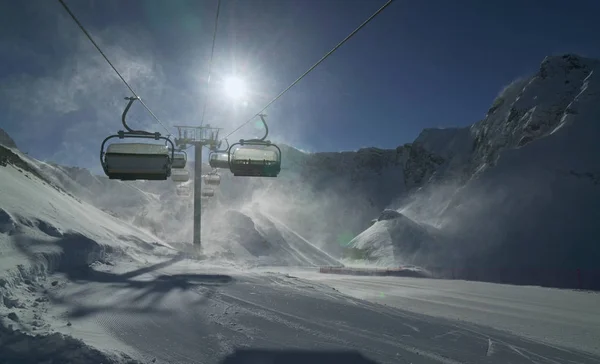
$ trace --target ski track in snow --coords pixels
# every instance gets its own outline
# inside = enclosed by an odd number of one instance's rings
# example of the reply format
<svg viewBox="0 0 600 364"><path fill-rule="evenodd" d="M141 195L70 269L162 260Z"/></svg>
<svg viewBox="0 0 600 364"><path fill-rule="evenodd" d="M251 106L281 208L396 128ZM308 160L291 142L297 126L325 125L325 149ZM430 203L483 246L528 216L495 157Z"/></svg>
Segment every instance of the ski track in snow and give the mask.
<svg viewBox="0 0 600 364"><path fill-rule="evenodd" d="M569 347L575 350L581 350L600 355L600 295L595 293L527 286L516 286L476 282L399 277L367 277L323 275L305 270L291 273L299 277L325 283L341 292L358 298L399 308L408 311L488 326L507 331L552 345Z"/></svg>
<svg viewBox="0 0 600 364"><path fill-rule="evenodd" d="M95 339L94 343L110 351L114 344L97 342L99 337L112 337L119 342L119 350L142 360L155 360L159 363L215 363L237 348L249 348L329 350L358 350L367 357L380 363L561 363L569 361L584 363L600 363L598 355L551 343L542 343L540 338L528 339L463 320L448 320L449 315L425 316L415 310L402 310L403 302L413 296L416 282L421 282L421 291L432 290L421 295L434 295L434 289L428 287L439 285L436 280L396 278L394 283L384 277L335 277L314 273L306 269L282 268L264 268L260 270L243 271L215 266L207 266L198 261L182 260L155 270L150 270L138 276L131 274L124 280L110 270L82 280L69 283L56 292L54 309L74 324L60 331L88 340ZM404 298L361 299L351 297L343 292L362 286L353 296L378 295L383 283L394 287L409 286ZM447 281L446 289L464 290L461 282ZM599 330L589 321L587 331ZM491 295L495 285L487 284ZM560 290L548 295L560 296ZM564 330L565 342L570 334ZM586 343L594 347L591 337ZM537 289L526 286L523 291Z"/></svg>

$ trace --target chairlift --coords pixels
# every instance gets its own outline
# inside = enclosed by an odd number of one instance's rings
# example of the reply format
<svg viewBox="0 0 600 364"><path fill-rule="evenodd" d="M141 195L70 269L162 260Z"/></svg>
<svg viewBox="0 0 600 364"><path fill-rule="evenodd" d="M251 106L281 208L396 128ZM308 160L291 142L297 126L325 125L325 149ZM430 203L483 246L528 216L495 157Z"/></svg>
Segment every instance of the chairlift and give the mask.
<svg viewBox="0 0 600 364"><path fill-rule="evenodd" d="M145 131L133 130L127 125L126 116L132 104L139 97L128 97L124 99L129 101L122 114L122 123L126 131L120 130L117 134L109 136L102 141L100 153L100 159L102 167L106 175L111 179L115 179L127 181L132 180L166 180L171 174L172 163L174 159L174 144L169 138L161 136L158 132L153 133ZM106 142L114 138L124 139L129 138L163 140L167 142L166 145L160 144L136 143L112 143L105 149ZM172 145L170 150L168 144Z"/></svg>
<svg viewBox="0 0 600 364"><path fill-rule="evenodd" d="M187 182L189 181L190 177L189 171L185 169L174 169L171 174L171 180L176 183Z"/></svg>
<svg viewBox="0 0 600 364"><path fill-rule="evenodd" d="M173 158L172 168L177 169L182 169L186 167L187 161L187 154L184 150L180 150L174 154L174 160Z"/></svg>
<svg viewBox="0 0 600 364"><path fill-rule="evenodd" d="M185 197L189 197L191 196L191 192L190 188L186 185L178 185L176 189L176 193L178 196Z"/></svg>
<svg viewBox="0 0 600 364"><path fill-rule="evenodd" d="M229 169L229 157L228 153L229 149L229 143L225 138L225 142L227 143L227 148L223 150L218 150L216 146L213 147L209 156L209 165L213 168ZM219 143L220 148L221 143Z"/></svg>
<svg viewBox="0 0 600 364"><path fill-rule="evenodd" d="M215 195L215 191L211 188L205 188L201 190L201 197L206 198L212 197Z"/></svg>
<svg viewBox="0 0 600 364"><path fill-rule="evenodd" d="M259 139L253 139L247 140L241 139L238 143L234 143L229 149L228 158L230 171L237 177L277 177L281 170L281 149L276 145L265 139L268 135L268 126L264 118L265 114L259 114L265 128L265 135Z"/></svg>
<svg viewBox="0 0 600 364"><path fill-rule="evenodd" d="M204 183L207 185L217 186L220 185L221 177L216 172L212 172L204 176Z"/></svg>

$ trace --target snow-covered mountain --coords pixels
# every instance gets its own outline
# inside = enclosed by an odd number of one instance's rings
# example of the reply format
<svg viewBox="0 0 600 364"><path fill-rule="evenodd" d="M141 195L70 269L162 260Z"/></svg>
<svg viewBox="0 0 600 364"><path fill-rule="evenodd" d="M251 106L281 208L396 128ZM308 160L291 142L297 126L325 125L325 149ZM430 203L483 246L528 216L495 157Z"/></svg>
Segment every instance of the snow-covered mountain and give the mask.
<svg viewBox="0 0 600 364"><path fill-rule="evenodd" d="M345 255L349 260L364 260L378 266L418 265L423 266L428 266L427 259L435 252L445 248L440 243L438 233L434 227L419 223L394 210L384 210L380 216L374 221L372 226L354 238L350 243Z"/></svg>
<svg viewBox="0 0 600 364"><path fill-rule="evenodd" d="M130 261L147 262L140 254L144 252L161 256L174 250L155 236L107 214L63 189L38 168L40 163L14 149L0 145L0 316L0 349L3 362L10 363L47 361L81 363L96 362L119 363L131 362L128 358L118 355L109 355L92 348L80 341L56 332L49 335L42 335L68 323L48 313L48 297L57 284L47 281L48 274L55 273L83 277L90 272L90 266L96 264L102 265L120 259Z"/></svg>
<svg viewBox="0 0 600 364"><path fill-rule="evenodd" d="M597 72L599 61L571 55L546 57L535 75L509 84L493 102L485 118L466 128L425 129L414 142L392 150L364 149L354 152L305 154L287 149L287 169L282 172L279 186L269 180L268 193L254 192L261 208L280 218L311 240L323 244L325 249L342 254L359 255L378 265L419 264L448 276L508 282L591 288L600 288L600 280L596 262L600 261L600 247L597 243L600 199L599 191L600 147L597 141L600 98ZM386 207L396 209L402 215L369 226L369 221ZM350 243L351 252L338 246L348 244L350 235L356 236ZM354 231L361 225L363 233Z"/></svg>
<svg viewBox="0 0 600 364"><path fill-rule="evenodd" d="M420 263L425 255L429 263L445 270L454 276L507 282L576 287L600 288L600 275L597 268L600 257L599 235L600 203L600 144L596 141L600 135L600 81L596 73L600 62L571 55L545 58L537 75L510 84L495 100L486 117L469 128L441 131L427 130L414 142L435 158L427 159L434 162L417 164L421 183L419 190L407 196L396 206L403 215L401 222L408 218L412 223L429 223L443 236L445 248L434 251L424 244L417 254L411 251L394 261ZM406 229L406 223L398 223L381 231L379 222L352 241L354 246L384 244L400 229ZM414 241L401 235L391 243L398 251L414 245Z"/></svg>
<svg viewBox="0 0 600 364"><path fill-rule="evenodd" d="M306 153L283 145L283 169L278 179L235 178L225 171L216 196L204 211L204 234L213 237L215 253L260 257L259 261L280 248L271 241L281 237L269 233L261 221L264 217L287 232L292 231L324 253L314 262L325 263L328 256L359 258L376 265L416 264L457 277L568 286L596 287L591 270L600 257L595 239L600 233L593 222L597 220L599 168L595 121L600 117L597 74L598 61L571 55L546 57L535 76L510 83L492 103L486 116L468 128L424 129L414 142L390 150L367 148L354 152ZM32 165L51 182L76 197L151 232L166 241L189 241L191 237L191 201L176 197L174 184L161 182L120 182L93 175L86 170L33 161ZM234 234L250 237L257 245L240 253L240 246L226 248ZM397 215L387 213L375 223L370 222L386 208L396 210ZM537 266L535 274L519 273L525 268Z"/></svg>
<svg viewBox="0 0 600 364"><path fill-rule="evenodd" d="M456 245L463 255L461 264L469 277L534 284L539 283L562 286L600 288L600 273L598 269L600 254L599 235L600 207L600 146L597 141L600 134L600 80L597 73L600 62L568 55L545 59L538 74L510 91L503 104L472 128L479 141L473 156L476 175L454 194L440 220L443 229L460 241Z"/></svg>
<svg viewBox="0 0 600 364"><path fill-rule="evenodd" d="M175 193L176 185L171 182L129 182L113 181L101 176L94 176L86 169L66 167L39 161L21 153L18 149L0 146L1 165L6 167L0 171L8 176L0 190L0 207L11 205L13 209L3 210L9 225L18 220L12 217L14 211L21 217L20 209L34 217L36 213L35 203L24 201L22 206L7 202L8 198L27 193L29 188L42 195L38 190L43 186L50 186L71 200L63 204L63 210L73 210L71 204L86 204L100 210L85 216L102 212L106 217L149 234L154 239L176 244L179 249L182 243L189 245L192 228L192 198L178 198ZM313 266L340 263L335 259L274 218L249 209L232 210L230 206L214 201L204 203L204 212L211 211L203 217L205 225L203 230L204 252L208 255L235 260L243 264L260 265L269 264L274 265ZM11 179L15 169L35 182L26 185ZM35 220L46 226L55 226L43 216L38 216Z"/></svg>
<svg viewBox="0 0 600 364"><path fill-rule="evenodd" d="M4 130L0 129L0 145L4 145L9 147L11 148L15 148L17 147L15 142L14 141Z"/></svg>

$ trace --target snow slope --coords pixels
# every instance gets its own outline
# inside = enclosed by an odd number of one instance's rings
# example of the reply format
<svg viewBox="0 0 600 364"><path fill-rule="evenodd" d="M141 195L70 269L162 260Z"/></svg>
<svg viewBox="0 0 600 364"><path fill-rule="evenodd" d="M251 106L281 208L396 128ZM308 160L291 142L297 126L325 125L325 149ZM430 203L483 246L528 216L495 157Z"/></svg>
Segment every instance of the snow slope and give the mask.
<svg viewBox="0 0 600 364"><path fill-rule="evenodd" d="M267 265L274 266L305 266L340 265L339 261L311 243L272 216L268 216L252 208L245 208L240 211L227 209L222 215L216 208L211 216L207 216L204 220L206 226L204 236L204 246L203 253L210 257L217 257L233 261L237 264L243 264L247 266Z"/></svg>
<svg viewBox="0 0 600 364"><path fill-rule="evenodd" d="M597 121L600 117L600 81L597 73L600 62L570 55L544 59L538 74L530 78L517 81L507 87L494 103L485 119L469 128L473 142L468 161L465 165L465 128L452 131L425 131L419 144L444 160L428 179L434 181L402 200L397 209L410 220L435 226L443 237L445 249L435 251L422 247L409 263L416 264L429 260L428 268L442 270L455 277L503 282L595 289L600 289L600 271L596 263L600 260L600 246L596 243L600 232L597 222L600 217L600 191L598 182L600 149L597 140L600 130ZM383 250L375 255L385 256L389 246L407 247L415 242L400 235L390 246L388 232L377 223L355 239L352 245L381 245ZM394 263L403 263L406 259L397 259ZM439 172L444 178L433 178ZM463 178L450 177L462 174Z"/></svg>
<svg viewBox="0 0 600 364"><path fill-rule="evenodd" d="M569 296L557 291L545 292L545 298L554 303L549 309L539 298L530 302L494 301L494 297L485 298L486 293L498 292L495 285L479 283L477 290L449 280L445 290L436 296L436 286L420 290L418 281L396 278L389 288L383 280L352 280L352 285L339 282L346 277L308 274L307 279L297 279L304 274L296 268L280 269L291 274L273 273L279 268L269 267L258 271L183 260L175 261L166 258L142 269L124 264L117 266L96 266L90 274L67 277L56 275L57 280L78 278L53 292L52 314L61 315L72 322L72 326L62 328L61 332L70 333L107 349L114 345L105 341L108 334L125 348L127 355L140 361L162 363L216 363L252 351L265 357L280 355L293 356L298 360L311 352L313 356L337 353L341 359L315 362L362 363L342 360L351 352L378 363L565 363L598 363L600 359L595 339L598 335L598 310L592 299L577 304L586 310L579 312L569 310ZM516 329L523 308L537 313L520 324L531 324L527 339L508 332L491 329L488 325L505 316L509 317L503 328ZM553 322L553 317L562 313L575 320L562 332L589 335L581 340L569 336L556 343L564 319ZM460 312L460 305L464 305L461 315L468 318L467 310L476 308L475 317L485 325L443 318ZM427 316L413 311L420 302L423 308L438 307ZM353 291L369 300L355 299L344 294ZM453 297L446 304L435 300L440 296ZM491 312L494 318L485 323L485 312ZM521 293L517 290L506 297L518 298ZM410 312L400 307L410 302ZM370 300L388 304L373 304ZM517 287L505 287L509 291ZM257 361L235 361L246 363Z"/></svg>
<svg viewBox="0 0 600 364"><path fill-rule="evenodd" d="M413 278L379 277L365 277L318 274L312 271L289 271L289 273L298 277L326 284L343 293L359 299L363 299L419 314L424 314L479 325L487 326L560 347L589 352L600 356L600 295L594 293L548 288L494 284L478 282ZM450 331L448 335L458 335L457 341L462 334Z"/></svg>
<svg viewBox="0 0 600 364"><path fill-rule="evenodd" d="M173 240L181 240L188 237L177 236L176 230L173 226L175 221L182 220L180 215L190 213L188 205L175 196L176 184L150 181L132 181L124 182L116 180L110 180L106 177L93 175L90 171L82 168L60 166L49 162L31 160L30 163L36 167L40 172L54 183L78 198L91 204L127 222L148 230L163 239L167 239L175 236Z"/></svg>
<svg viewBox="0 0 600 364"><path fill-rule="evenodd" d="M521 111L525 104L533 111L524 117L527 125L536 125L545 131L544 136L523 146L501 151L493 168L487 168L454 195L449 209L444 214L445 226L458 238L469 243L455 246L465 252L463 265L468 271L468 275L488 280L600 289L600 272L598 268L600 257L599 235L600 206L600 147L598 143L600 110L600 80L590 66L573 68L574 75L568 72L572 59L549 60L548 67L565 67L565 72L558 80L540 76L530 82L516 103ZM552 90L552 84L567 82L577 89L572 91L572 98L564 100ZM543 109L545 105L554 112L552 121L545 117L551 112ZM560 98L562 109L556 109L556 98ZM514 138L515 143L524 144L524 138ZM540 100L538 105L531 100Z"/></svg>
<svg viewBox="0 0 600 364"><path fill-rule="evenodd" d="M120 355L106 355L75 340L56 334L48 336L29 336L25 333L48 332L67 323L54 320L47 314L48 291L56 287L47 279L50 273L80 271L95 262L115 261L119 259L135 260L142 259L143 254L174 251L155 237L101 211L89 204L75 198L40 174L32 160L15 149L0 146L0 293L1 303L0 308L5 326L0 334L0 349L3 362L12 363L37 362L50 359L62 362L84 363L92 362L129 362L128 357ZM22 351L26 344L33 345L35 349Z"/></svg>

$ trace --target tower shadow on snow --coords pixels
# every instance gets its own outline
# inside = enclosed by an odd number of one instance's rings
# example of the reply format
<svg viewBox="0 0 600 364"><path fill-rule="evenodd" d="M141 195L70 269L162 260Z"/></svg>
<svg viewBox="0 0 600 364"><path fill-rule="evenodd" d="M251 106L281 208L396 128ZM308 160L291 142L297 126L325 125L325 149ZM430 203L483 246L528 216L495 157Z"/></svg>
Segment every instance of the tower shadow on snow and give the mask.
<svg viewBox="0 0 600 364"><path fill-rule="evenodd" d="M74 295L58 295L52 292L47 292L53 303L68 305L72 307L69 311L67 318L77 318L105 311L131 313L166 313L167 311L159 308L160 303L165 296L174 290L187 291L193 290L200 297L193 303L202 304L211 297L219 286L233 283L234 279L230 275L193 273L152 275L152 273L186 259L187 254L178 254L164 261L124 273L116 273L96 270L90 265L97 261L105 262L108 254L119 253L115 248L103 245L79 233L68 233L53 241L48 241L18 237L16 246L18 250L32 261L46 260L50 272L64 274L67 279L76 283L105 283L109 294L111 290L129 290L135 293L123 297L119 306L87 304L81 303L81 297L93 293L93 289L83 287Z"/></svg>

